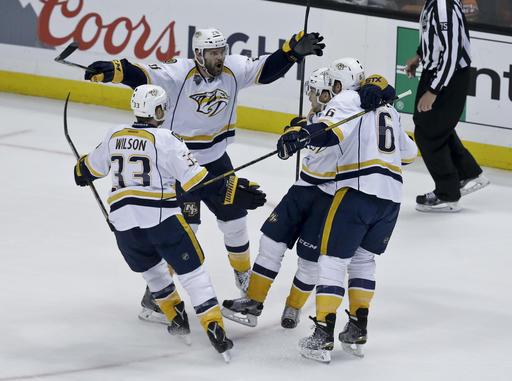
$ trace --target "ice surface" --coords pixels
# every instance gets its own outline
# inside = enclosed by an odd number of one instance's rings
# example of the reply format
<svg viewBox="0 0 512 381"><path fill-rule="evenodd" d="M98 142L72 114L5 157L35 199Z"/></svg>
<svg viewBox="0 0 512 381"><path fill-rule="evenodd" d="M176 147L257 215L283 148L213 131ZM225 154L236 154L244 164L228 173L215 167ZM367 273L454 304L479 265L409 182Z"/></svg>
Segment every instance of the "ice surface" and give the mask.
<svg viewBox="0 0 512 381"><path fill-rule="evenodd" d="M308 315L314 315L314 297L307 301L299 326L293 331L280 328L280 318L296 267L296 254L287 251L281 271L271 290L257 328L247 328L226 320L227 333L235 342L230 364L226 364L213 349L194 315L187 296L179 286L190 316L193 343L190 347L168 334L163 326L148 324L138 320L139 305L145 286L141 276L131 272L118 251L115 242L89 189L75 186L71 172L75 161L63 135L62 122L63 101L0 93L0 160L2 164L0 265L0 380L212 380L336 380L510 380L512 372L510 344L512 340L511 268L512 173L488 168L484 171L492 182L490 186L463 199L463 210L457 214L423 214L414 210L415 195L432 190L433 184L421 160L405 168L404 200L399 220L387 252L377 262L377 291L370 310L369 337L364 360L344 354L337 339L330 365L304 360L298 355L297 341L311 332ZM282 161L274 157L241 171L239 175L260 183L268 196L268 205L248 215L253 260L257 252L260 226L293 181L295 160ZM69 128L79 152L86 153L101 141L106 130L113 124L132 121L130 113L96 106L69 103ZM205 209L198 236L206 255L205 266L211 275L219 300L239 296L216 223L210 212ZM240 130L229 152L235 165L240 165L275 149L275 135ZM337 332L345 325L345 300L338 313ZM95 183L104 197L109 187L108 180Z"/></svg>

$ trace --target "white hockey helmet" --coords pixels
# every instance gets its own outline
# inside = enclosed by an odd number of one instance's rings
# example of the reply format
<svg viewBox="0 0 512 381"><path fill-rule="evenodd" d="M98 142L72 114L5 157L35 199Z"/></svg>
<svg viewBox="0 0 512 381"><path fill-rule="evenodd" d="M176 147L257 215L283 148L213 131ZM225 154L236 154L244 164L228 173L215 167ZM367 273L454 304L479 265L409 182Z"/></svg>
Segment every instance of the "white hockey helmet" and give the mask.
<svg viewBox="0 0 512 381"><path fill-rule="evenodd" d="M319 98L323 91L326 90L331 94L331 98L334 95L332 91L332 86L330 83L330 79L328 74L329 68L323 67L315 70L311 73L308 81L306 81L305 86L306 96L313 90L315 91L316 98L319 103L324 104Z"/></svg>
<svg viewBox="0 0 512 381"><path fill-rule="evenodd" d="M146 118L153 118L158 121L162 121L165 119L165 115L169 108L169 100L165 91L162 87L154 85L146 85L137 86L134 91L131 98L131 107L135 116ZM156 112L156 108L160 105L164 113L163 117L157 119Z"/></svg>
<svg viewBox="0 0 512 381"><path fill-rule="evenodd" d="M360 62L357 59L350 57L337 59L330 65L328 75L331 81L330 83L332 87L337 79L342 85L342 90L359 90L361 83L365 78L365 74L364 69Z"/></svg>
<svg viewBox="0 0 512 381"><path fill-rule="evenodd" d="M217 29L213 28L206 29L198 29L194 34L192 40L192 48L194 52L197 48L203 57L204 49L216 48L220 48L225 47L227 51L227 41L223 34Z"/></svg>

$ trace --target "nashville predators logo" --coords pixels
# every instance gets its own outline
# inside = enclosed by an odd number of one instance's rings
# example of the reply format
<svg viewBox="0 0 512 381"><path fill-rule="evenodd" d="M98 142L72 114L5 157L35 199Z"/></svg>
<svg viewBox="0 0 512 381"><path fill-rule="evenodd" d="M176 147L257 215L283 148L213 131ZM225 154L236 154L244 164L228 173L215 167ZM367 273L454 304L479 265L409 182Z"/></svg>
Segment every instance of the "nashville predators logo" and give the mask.
<svg viewBox="0 0 512 381"><path fill-rule="evenodd" d="M188 96L197 102L198 106L196 111L207 115L211 117L216 115L223 111L227 105L231 97L223 90L219 89L215 89L214 91L195 94Z"/></svg>
<svg viewBox="0 0 512 381"><path fill-rule="evenodd" d="M273 223L277 222L278 220L278 214L274 212L269 216L268 221L268 222Z"/></svg>
<svg viewBox="0 0 512 381"><path fill-rule="evenodd" d="M184 202L184 206L182 211L183 213L184 214L190 217L192 217L196 215L199 211L199 209L195 202Z"/></svg>

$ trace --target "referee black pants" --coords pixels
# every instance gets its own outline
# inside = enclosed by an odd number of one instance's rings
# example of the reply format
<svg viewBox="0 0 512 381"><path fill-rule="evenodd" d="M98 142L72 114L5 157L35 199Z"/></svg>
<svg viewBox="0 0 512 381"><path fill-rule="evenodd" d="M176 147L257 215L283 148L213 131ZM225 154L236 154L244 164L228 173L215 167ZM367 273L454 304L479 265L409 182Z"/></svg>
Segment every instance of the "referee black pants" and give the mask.
<svg viewBox="0 0 512 381"><path fill-rule="evenodd" d="M415 140L424 160L425 164L435 183L435 188L434 192L438 198L444 201L457 201L460 197L460 180L477 177L482 171L478 164L470 153L463 145L456 133L455 128L464 109L470 77L468 68L456 70L449 84L438 94L431 111L423 112L417 112L417 104L422 95L427 91L433 75L434 71L423 71L420 80L417 92L413 118L415 125Z"/></svg>

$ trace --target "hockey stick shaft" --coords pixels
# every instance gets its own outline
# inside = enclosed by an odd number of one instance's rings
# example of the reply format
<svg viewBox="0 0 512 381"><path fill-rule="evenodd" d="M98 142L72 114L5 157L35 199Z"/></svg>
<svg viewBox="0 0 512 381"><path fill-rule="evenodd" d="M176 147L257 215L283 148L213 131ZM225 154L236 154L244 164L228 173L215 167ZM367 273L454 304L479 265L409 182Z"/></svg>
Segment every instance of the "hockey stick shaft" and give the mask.
<svg viewBox="0 0 512 381"><path fill-rule="evenodd" d="M75 63L66 60L67 56L68 57L75 51L79 48L79 43L77 42L73 42L67 46L54 60L59 63L68 65L70 66L79 68L96 74L97 72L96 70L88 68L88 67Z"/></svg>
<svg viewBox="0 0 512 381"><path fill-rule="evenodd" d="M413 93L410 89L405 92L397 96L392 99L382 103L368 110L364 110L345 119L312 134L310 138L316 137L332 129L348 122L364 115L386 104L391 103L397 100L405 97ZM190 190L194 191L202 188L214 182L224 178L231 175L240 170L250 166L259 162L278 153L278 150L275 150L262 156L216 177L205 182ZM304 143L303 139L300 143Z"/></svg>
<svg viewBox="0 0 512 381"><path fill-rule="evenodd" d="M70 94L69 92L65 101L64 114L64 133L66 138L77 161L80 157L80 156L70 136L69 136L67 120L67 108L69 100ZM91 190L103 214L110 229L114 232L114 228L110 222L108 218L108 214L104 205L93 183L88 180L87 183Z"/></svg>
<svg viewBox="0 0 512 381"><path fill-rule="evenodd" d="M301 71L300 76L301 74L300 84L299 107L299 116L303 116L303 101L304 91L305 71L305 67L306 59L304 58L301 65ZM307 28L309 16L310 8L310 0L307 0L305 16L304 27L304 34L307 34ZM297 153L296 162L296 180L298 180L300 172L300 165L301 161L300 154L300 149Z"/></svg>

